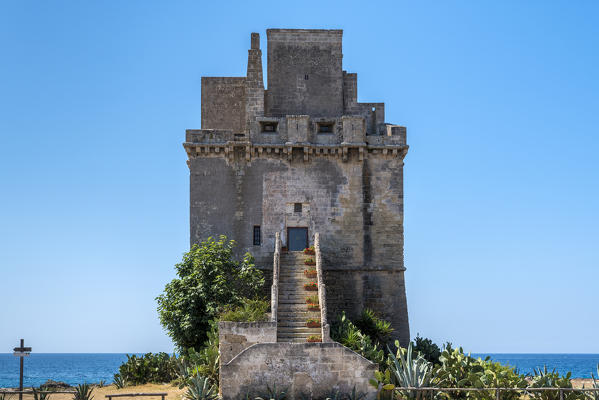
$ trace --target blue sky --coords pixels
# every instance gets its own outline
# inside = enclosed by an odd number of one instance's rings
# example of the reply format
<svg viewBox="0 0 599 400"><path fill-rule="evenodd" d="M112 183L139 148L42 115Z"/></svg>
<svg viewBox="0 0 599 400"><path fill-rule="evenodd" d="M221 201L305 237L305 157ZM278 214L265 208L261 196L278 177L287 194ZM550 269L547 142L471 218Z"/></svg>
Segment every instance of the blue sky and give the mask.
<svg viewBox="0 0 599 400"><path fill-rule="evenodd" d="M188 247L188 171L182 144L186 128L200 128L200 76L244 76L251 32L261 32L264 50L266 28L344 28L344 69L358 73L359 101L386 101L386 120L407 126L410 148L405 165L406 278L411 331L441 342L450 341L472 352L599 352L599 212L598 208L599 94L599 3L593 1L559 2L536 1L352 2L238 2L68 1L38 2L5 0L0 3L0 298L0 352L9 352L23 336L38 352L137 352L173 350L171 342L159 326L154 299L174 275L173 266Z"/></svg>

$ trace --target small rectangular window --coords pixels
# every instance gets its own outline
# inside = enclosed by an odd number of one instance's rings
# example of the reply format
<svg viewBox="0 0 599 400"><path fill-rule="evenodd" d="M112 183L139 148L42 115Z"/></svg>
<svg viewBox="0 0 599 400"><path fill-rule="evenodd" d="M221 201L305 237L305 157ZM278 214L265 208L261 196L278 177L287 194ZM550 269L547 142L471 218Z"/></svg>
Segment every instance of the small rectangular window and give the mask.
<svg viewBox="0 0 599 400"><path fill-rule="evenodd" d="M261 227L259 226L254 226L253 231L253 245L258 246L262 245L261 244Z"/></svg>
<svg viewBox="0 0 599 400"><path fill-rule="evenodd" d="M333 133L334 123L318 123L318 133Z"/></svg>
<svg viewBox="0 0 599 400"><path fill-rule="evenodd" d="M261 122L261 129L262 133L276 133L277 131L277 127L278 123L276 122Z"/></svg>
<svg viewBox="0 0 599 400"><path fill-rule="evenodd" d="M297 213L302 213L302 203L294 203L294 212Z"/></svg>

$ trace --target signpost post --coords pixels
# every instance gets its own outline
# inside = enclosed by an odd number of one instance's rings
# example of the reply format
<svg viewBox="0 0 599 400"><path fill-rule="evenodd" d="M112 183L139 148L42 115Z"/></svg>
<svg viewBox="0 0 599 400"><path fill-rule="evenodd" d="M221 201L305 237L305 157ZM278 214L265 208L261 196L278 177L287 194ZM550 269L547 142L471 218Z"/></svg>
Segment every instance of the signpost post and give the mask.
<svg viewBox="0 0 599 400"><path fill-rule="evenodd" d="M31 347L24 347L24 339L20 339L20 347L14 347L14 355L20 358L20 369L19 392L19 400L22 400L23 396L22 391L23 393L23 373L24 357L29 356L32 349Z"/></svg>

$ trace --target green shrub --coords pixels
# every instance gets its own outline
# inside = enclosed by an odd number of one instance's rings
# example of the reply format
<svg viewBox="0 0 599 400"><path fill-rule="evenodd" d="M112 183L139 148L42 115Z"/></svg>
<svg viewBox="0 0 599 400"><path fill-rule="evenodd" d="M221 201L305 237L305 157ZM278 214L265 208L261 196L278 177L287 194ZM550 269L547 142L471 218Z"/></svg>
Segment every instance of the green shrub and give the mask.
<svg viewBox="0 0 599 400"><path fill-rule="evenodd" d="M535 369L529 387L534 388L572 388L571 377L571 372L569 372L565 375L560 375L556 370L548 371L546 366L542 369ZM530 398L542 400L559 400L560 396L559 391L546 391L534 392L530 392ZM585 399L583 392L569 391L564 392L564 399L566 400Z"/></svg>
<svg viewBox="0 0 599 400"><path fill-rule="evenodd" d="M380 365L385 361L385 355L383 350L378 348L376 344L374 344L371 338L360 331L346 316L345 312L342 312L340 316L333 322L330 333L332 339L355 351L364 357Z"/></svg>
<svg viewBox="0 0 599 400"><path fill-rule="evenodd" d="M525 377L517 373L513 367L505 366L499 363L491 361L489 357L482 359L476 359L464 353L462 348L453 349L449 344L441 354L440 359L441 364L435 368L438 387L449 388L524 388L527 384ZM491 400L495 398L495 390L483 391L456 392L446 393L446 397ZM501 400L514 400L521 396L521 392L501 392Z"/></svg>
<svg viewBox="0 0 599 400"><path fill-rule="evenodd" d="M226 236L220 236L218 240L212 238L192 247L190 251L184 254L182 262L175 266L178 277L166 285L164 293L157 297L160 322L181 353L190 347L199 350L207 338L207 333L210 328L210 322L218 316L224 306L231 305L241 305L244 298L255 298L260 295L264 284L263 273L255 267L252 257L248 252L242 261L238 261L233 258L235 242L227 240Z"/></svg>
<svg viewBox="0 0 599 400"><path fill-rule="evenodd" d="M370 337L374 343L383 348L387 345L393 330L390 322L382 320L373 310L366 308L363 311L360 317L355 322L356 327L364 334Z"/></svg>
<svg viewBox="0 0 599 400"><path fill-rule="evenodd" d="M439 359L441 355L441 349L437 344L433 343L431 339L419 337L419 333L412 343L413 343L413 350L418 353L422 355L426 360L438 366L440 363Z"/></svg>
<svg viewBox="0 0 599 400"><path fill-rule="evenodd" d="M216 321L211 322L211 328L208 334L208 338L203 347L200 351L195 351L194 349L190 349L177 360L177 364L179 383L179 387L182 388L190 384L193 377L198 376L202 376L208 378L213 382L218 385L219 381L219 342L218 325Z"/></svg>
<svg viewBox="0 0 599 400"><path fill-rule="evenodd" d="M176 357L172 356L162 352L156 354L148 353L141 356L131 355L127 355L128 360L119 367L119 372L115 377L115 382L118 388L117 380L125 382L129 385L137 385L149 383L166 383L170 382L176 378Z"/></svg>
<svg viewBox="0 0 599 400"><path fill-rule="evenodd" d="M256 300L244 299L242 304L238 306L231 306L225 307L224 312L221 313L220 317L220 321L248 322L267 321L268 317L269 302L264 300Z"/></svg>

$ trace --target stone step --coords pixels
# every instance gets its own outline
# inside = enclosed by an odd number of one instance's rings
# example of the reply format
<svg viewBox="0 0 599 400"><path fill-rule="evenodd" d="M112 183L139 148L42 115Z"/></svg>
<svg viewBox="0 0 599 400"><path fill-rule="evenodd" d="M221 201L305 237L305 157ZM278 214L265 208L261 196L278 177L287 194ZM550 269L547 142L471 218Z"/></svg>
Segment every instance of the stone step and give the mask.
<svg viewBox="0 0 599 400"><path fill-rule="evenodd" d="M277 337L277 341L280 342L286 342L303 343L307 342L307 338L313 334L305 334L307 335L296 336L292 336L282 335ZM315 336L319 336L321 335L317 335Z"/></svg>
<svg viewBox="0 0 599 400"><path fill-rule="evenodd" d="M278 320L278 324L286 324L290 323L297 324L301 324L305 325L307 320L310 319L316 319L320 320L320 315L304 315L302 316L293 316L279 317Z"/></svg>
<svg viewBox="0 0 599 400"><path fill-rule="evenodd" d="M321 332L319 328L317 331L313 332L278 332L277 337L279 340L282 339L286 339L303 338L304 340L308 337L314 335L319 337Z"/></svg>
<svg viewBox="0 0 599 400"><path fill-rule="evenodd" d="M302 295L288 295L284 296L280 294L279 297L279 303L287 303L292 302L290 303L296 302L304 304L308 304L306 300L306 296Z"/></svg>
<svg viewBox="0 0 599 400"><path fill-rule="evenodd" d="M299 280L294 282L292 281L280 281L279 284L279 290L302 288L300 289L305 290L304 288L304 284L307 283L311 282L311 281L307 279L305 280Z"/></svg>
<svg viewBox="0 0 599 400"><path fill-rule="evenodd" d="M322 310L314 311L308 311L306 304L296 304L286 303L279 306L277 316L279 319L289 315L296 315L299 313L310 313L314 315L320 315Z"/></svg>
<svg viewBox="0 0 599 400"><path fill-rule="evenodd" d="M288 304L283 308L278 310L277 317L279 320L287 318L306 318L304 319L311 318L320 317L322 311L308 311L306 307L295 309L290 309Z"/></svg>
<svg viewBox="0 0 599 400"><path fill-rule="evenodd" d="M306 326L281 326L277 327L277 335L285 335L289 333L304 333L310 335L318 335L320 332L320 328L309 328Z"/></svg>
<svg viewBox="0 0 599 400"><path fill-rule="evenodd" d="M306 320L302 319L300 320L291 320L279 321L277 325L278 330L279 329L286 329L305 328L309 328L306 324ZM314 329L320 329L320 327L316 328L311 328Z"/></svg>

